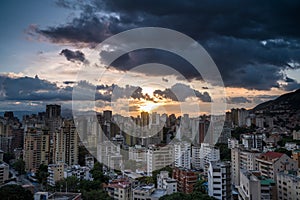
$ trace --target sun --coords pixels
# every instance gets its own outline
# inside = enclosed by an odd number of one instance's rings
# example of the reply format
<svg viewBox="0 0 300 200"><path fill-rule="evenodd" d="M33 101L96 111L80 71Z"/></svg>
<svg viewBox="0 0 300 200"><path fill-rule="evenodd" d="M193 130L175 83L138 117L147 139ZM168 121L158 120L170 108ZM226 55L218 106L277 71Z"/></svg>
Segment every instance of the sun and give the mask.
<svg viewBox="0 0 300 200"><path fill-rule="evenodd" d="M149 113L158 107L159 105L153 102L144 102L146 103L142 105L141 104L139 108L140 110L141 111L147 112Z"/></svg>

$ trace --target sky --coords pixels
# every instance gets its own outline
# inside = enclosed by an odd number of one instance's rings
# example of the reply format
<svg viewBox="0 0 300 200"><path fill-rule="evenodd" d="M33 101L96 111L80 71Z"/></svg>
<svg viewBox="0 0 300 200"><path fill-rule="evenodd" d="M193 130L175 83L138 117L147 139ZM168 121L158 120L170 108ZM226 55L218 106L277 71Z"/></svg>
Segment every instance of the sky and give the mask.
<svg viewBox="0 0 300 200"><path fill-rule="evenodd" d="M280 95L300 88L300 42L299 15L300 1L268 1L207 0L202 1L192 0L154 0L150 1L126 0L86 0L29 1L6 0L1 2L0 11L0 87L0 111L10 110L14 111L21 110L42 111L47 103L59 103L67 110L72 108L73 87L93 88L95 101L94 110L112 109L117 112L125 115L129 112L136 114L142 110L173 113L188 112L192 115L200 114L194 108L199 107L201 113L211 113L211 102L217 102L218 94L224 89L227 109L240 107L251 108L258 104L275 98ZM189 62L169 52L156 49L142 49L126 53L107 66L105 56L113 51L118 51L128 43L99 50L98 45L115 34L140 27L159 27L171 29L183 33L202 45L217 66L225 87L205 81ZM96 67L104 72L98 79L78 76L96 61L100 61Z"/></svg>

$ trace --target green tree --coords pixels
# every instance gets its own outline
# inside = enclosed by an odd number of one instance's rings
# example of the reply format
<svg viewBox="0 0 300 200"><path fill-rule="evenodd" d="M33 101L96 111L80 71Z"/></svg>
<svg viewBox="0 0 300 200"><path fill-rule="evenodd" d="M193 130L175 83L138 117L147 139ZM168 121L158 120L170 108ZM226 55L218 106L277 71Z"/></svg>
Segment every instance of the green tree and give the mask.
<svg viewBox="0 0 300 200"><path fill-rule="evenodd" d="M79 146L78 151L78 164L82 166L86 165L85 164L85 156L89 154L88 150L83 146Z"/></svg>
<svg viewBox="0 0 300 200"><path fill-rule="evenodd" d="M95 181L100 181L102 183L107 183L109 179L108 177L104 175L103 170L103 164L102 164L98 162L97 161L94 165L94 167L90 172Z"/></svg>
<svg viewBox="0 0 300 200"><path fill-rule="evenodd" d="M214 146L218 147L220 150L220 159L223 161L230 161L231 159L231 150L229 149L227 144L223 144L219 143Z"/></svg>
<svg viewBox="0 0 300 200"><path fill-rule="evenodd" d="M15 169L19 174L19 175L24 174L25 174L25 163L22 159L18 159L13 165L13 166Z"/></svg>
<svg viewBox="0 0 300 200"><path fill-rule="evenodd" d="M199 180L199 182L198 180L194 186L194 191L196 192L200 192L205 194L207 192L206 189L205 185L204 184L206 181L202 179Z"/></svg>
<svg viewBox="0 0 300 200"><path fill-rule="evenodd" d="M108 196L108 195L105 191L101 190L93 190L91 191L82 191L83 199L88 200L93 200L97 199L106 200L112 200L112 198Z"/></svg>
<svg viewBox="0 0 300 200"><path fill-rule="evenodd" d="M33 198L33 197L32 193L28 190L24 189L22 186L16 185L6 185L0 188L0 196L2 200L32 200Z"/></svg>
<svg viewBox="0 0 300 200"><path fill-rule="evenodd" d="M188 197L188 195L186 194L181 193L177 192L169 195L166 195L162 197L159 198L159 200L189 200Z"/></svg>
<svg viewBox="0 0 300 200"><path fill-rule="evenodd" d="M48 166L43 164L41 164L38 169L36 173L36 177L39 183L43 186L45 186L47 183L47 178L49 175L48 170Z"/></svg>
<svg viewBox="0 0 300 200"><path fill-rule="evenodd" d="M57 182L56 183L55 185L56 191L60 191L65 192L65 191L72 192L78 192L80 189L80 180L76 178L78 177L73 176L69 176L71 177L68 177Z"/></svg>
<svg viewBox="0 0 300 200"><path fill-rule="evenodd" d="M275 152L283 153L289 156L290 158L292 154L292 151L290 151L284 148L278 148L274 150L276 151Z"/></svg>

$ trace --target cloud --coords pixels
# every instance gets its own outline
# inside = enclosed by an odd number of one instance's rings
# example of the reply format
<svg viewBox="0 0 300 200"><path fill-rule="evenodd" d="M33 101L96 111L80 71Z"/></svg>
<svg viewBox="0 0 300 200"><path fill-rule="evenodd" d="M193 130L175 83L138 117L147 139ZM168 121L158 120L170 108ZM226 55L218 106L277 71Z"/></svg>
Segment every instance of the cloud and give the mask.
<svg viewBox="0 0 300 200"><path fill-rule="evenodd" d="M63 49L60 53L60 55L64 55L68 61L75 62L75 61L79 61L85 63L83 62L88 62L85 57L84 53L80 52L82 51L76 50L78 51L74 51L67 49Z"/></svg>
<svg viewBox="0 0 300 200"><path fill-rule="evenodd" d="M189 97L197 97L203 102L211 102L211 98L209 94L206 92L201 93L200 91L192 89L190 86L184 84L178 83L169 88L164 89L166 90L155 90L153 93L153 95L159 98L163 98L170 99L174 101L178 101L182 102L186 100Z"/></svg>
<svg viewBox="0 0 300 200"><path fill-rule="evenodd" d="M60 0L56 4L65 8L81 11L79 16L64 24L43 29L35 26L33 32L50 40L55 43L71 43L75 46L82 44L92 47L112 35L132 28L149 26L170 28L187 34L204 46L218 66L226 86L241 87L249 89L268 90L274 87L281 87L277 81L285 81L283 71L289 68L300 68L300 32L298 28L300 2L296 1L246 1L240 2L232 0L215 2L209 0L199 1L193 0L139 1L129 0L125 1L113 0L68 1ZM199 74L191 66L183 62L177 65L175 59L166 52L150 51L132 52L125 55L113 64L115 68L124 71L130 70L134 65L156 60L173 67L188 79L199 78ZM297 86L289 83L290 87L282 87L282 89L289 90ZM290 65L291 61L294 65Z"/></svg>
<svg viewBox="0 0 300 200"><path fill-rule="evenodd" d="M228 98L227 98L226 102L229 104L241 104L245 103L249 103L253 102L245 97L230 97Z"/></svg>

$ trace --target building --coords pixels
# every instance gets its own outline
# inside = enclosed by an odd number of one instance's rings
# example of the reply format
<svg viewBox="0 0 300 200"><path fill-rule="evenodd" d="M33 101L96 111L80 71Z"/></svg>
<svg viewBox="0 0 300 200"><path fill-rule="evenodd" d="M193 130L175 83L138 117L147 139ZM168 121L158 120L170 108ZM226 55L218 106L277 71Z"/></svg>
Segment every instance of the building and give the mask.
<svg viewBox="0 0 300 200"><path fill-rule="evenodd" d="M174 149L175 161L174 163L175 167L179 168L180 167L188 169L191 169L191 144L187 142L179 142L174 144Z"/></svg>
<svg viewBox="0 0 300 200"><path fill-rule="evenodd" d="M234 138L229 138L228 141L228 147L229 149L238 148L239 146L239 140L238 140Z"/></svg>
<svg viewBox="0 0 300 200"><path fill-rule="evenodd" d="M245 149L249 150L256 149L262 151L263 147L263 135L261 134L242 134L241 136L242 144L243 144Z"/></svg>
<svg viewBox="0 0 300 200"><path fill-rule="evenodd" d="M231 186L231 177L230 162L220 162L212 161L209 166L208 173L208 194L216 199L223 200L231 200L231 196L232 191Z"/></svg>
<svg viewBox="0 0 300 200"><path fill-rule="evenodd" d="M78 134L75 126L73 121L71 121L65 120L62 125L61 129L59 130L55 133L54 142L54 163L62 162L67 164L68 165L74 165L78 164Z"/></svg>
<svg viewBox="0 0 300 200"><path fill-rule="evenodd" d="M35 171L39 168L40 164L44 164L47 165L49 164L50 156L50 144L49 146L50 140L48 130L43 130L35 128L30 128L25 132L23 161L24 159L25 163L25 170L31 170Z"/></svg>
<svg viewBox="0 0 300 200"><path fill-rule="evenodd" d="M232 121L234 126L238 126L240 127L245 126L247 125L246 120L249 115L249 111L243 108L239 109L231 109L231 113Z"/></svg>
<svg viewBox="0 0 300 200"><path fill-rule="evenodd" d="M154 171L170 165L174 162L174 158L173 147L172 145L161 146L155 145L151 145L148 147L147 154L147 173L148 175L152 175L153 170Z"/></svg>
<svg viewBox="0 0 300 200"><path fill-rule="evenodd" d="M300 194L300 178L299 173L293 172L284 171L277 174L277 189L278 199L281 200L287 199L291 199L295 200L300 198L299 196Z"/></svg>
<svg viewBox="0 0 300 200"><path fill-rule="evenodd" d="M64 177L64 173L65 167L66 167L64 163L60 162L61 163L53 164L49 164L48 167L48 172L49 176L47 177L47 181L48 185L53 186L55 186L55 183L58 181L63 179Z"/></svg>
<svg viewBox="0 0 300 200"><path fill-rule="evenodd" d="M231 170L232 180L232 184L236 186L240 185L240 171L241 169L248 170L257 170L257 166L256 157L260 155L261 154L259 151L255 151L255 150L250 151L240 148L235 148L231 149Z"/></svg>
<svg viewBox="0 0 300 200"><path fill-rule="evenodd" d="M262 154L256 158L257 165L257 169L261 172L262 176L264 176L272 179L276 181L276 174L285 170L294 170L294 171L298 169L298 163L285 154L276 152L270 152L272 151Z"/></svg>
<svg viewBox="0 0 300 200"><path fill-rule="evenodd" d="M184 193L189 194L193 192L194 186L198 179L198 175L193 171L187 169L179 168L174 168L172 177L177 180L177 191L180 192Z"/></svg>
<svg viewBox="0 0 300 200"><path fill-rule="evenodd" d="M157 175L157 188L160 189L166 190L166 191L168 195L173 193L177 192L177 180L169 177L169 172L167 171L161 171L160 174Z"/></svg>
<svg viewBox="0 0 300 200"><path fill-rule="evenodd" d="M293 140L300 140L300 130L298 131L294 130L293 133Z"/></svg>
<svg viewBox="0 0 300 200"><path fill-rule="evenodd" d="M115 200L132 200L131 189L131 184L128 180L124 179L117 179L119 180L114 180L110 183L109 184L104 186L105 191L107 191L108 195Z"/></svg>
<svg viewBox="0 0 300 200"><path fill-rule="evenodd" d="M147 149L144 147L140 145L136 145L133 147L129 147L129 160L134 160L138 162L146 162L147 158L146 156L147 154Z"/></svg>
<svg viewBox="0 0 300 200"><path fill-rule="evenodd" d="M2 184L9 179L9 165L3 161L3 156L4 152L1 150L0 151L0 185Z"/></svg>
<svg viewBox="0 0 300 200"><path fill-rule="evenodd" d="M119 144L114 144L109 141L105 141L101 143L98 143L97 146L97 160L107 166L111 169L116 169L120 170L122 166L123 162L122 161L121 148Z"/></svg>
<svg viewBox="0 0 300 200"><path fill-rule="evenodd" d="M207 143L203 143L201 144L200 153L200 165L203 170L204 168L204 171L207 171L208 166L209 168L209 163L212 161L219 161L220 159L220 150L217 148Z"/></svg>
<svg viewBox="0 0 300 200"><path fill-rule="evenodd" d="M232 138L231 137L231 129L229 125L227 124L225 124L219 138L218 139L218 143L226 144L228 143L228 139Z"/></svg>
<svg viewBox="0 0 300 200"><path fill-rule="evenodd" d="M159 189L155 189L154 185L142 185L140 186L139 186L134 189L133 190L133 200L159 200L159 198L165 195L166 195L166 190Z"/></svg>
<svg viewBox="0 0 300 200"><path fill-rule="evenodd" d="M82 198L81 193L77 193L63 192L56 192L54 193L50 195L49 195L47 200L82 200Z"/></svg>
<svg viewBox="0 0 300 200"><path fill-rule="evenodd" d="M273 179L269 179L265 177L261 176L261 173L257 171L253 171L241 170L240 181L240 186L238 187L239 195L239 199L242 200L255 200L259 199L270 200L277 200L277 195L276 184L274 180Z"/></svg>
<svg viewBox="0 0 300 200"><path fill-rule="evenodd" d="M200 153L200 151L201 147L199 146L192 146L192 153L191 160L192 168L198 170L202 169L201 168Z"/></svg>
<svg viewBox="0 0 300 200"><path fill-rule="evenodd" d="M297 162L298 166L299 169L300 167L300 150L294 150L292 153L292 159Z"/></svg>

